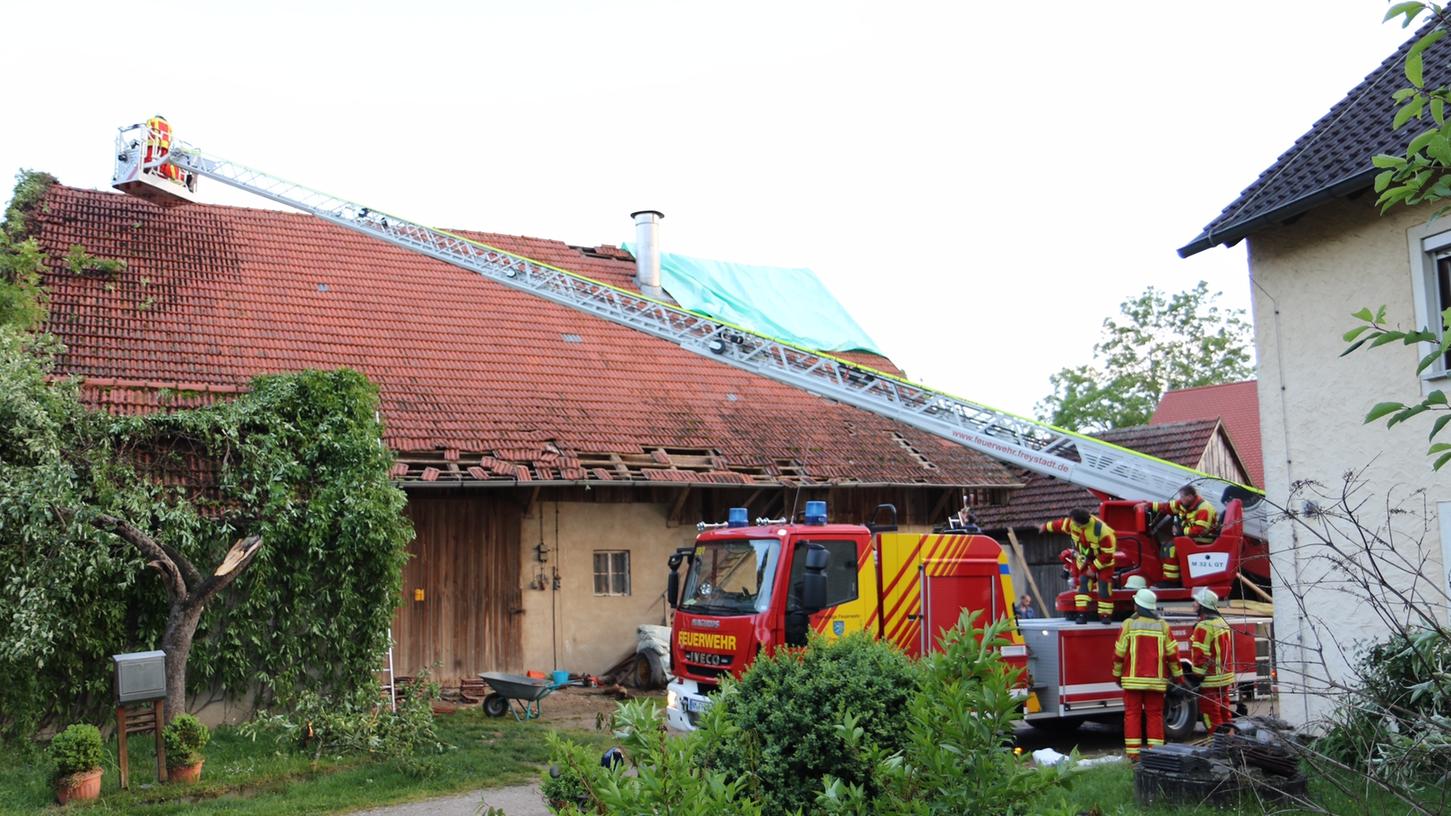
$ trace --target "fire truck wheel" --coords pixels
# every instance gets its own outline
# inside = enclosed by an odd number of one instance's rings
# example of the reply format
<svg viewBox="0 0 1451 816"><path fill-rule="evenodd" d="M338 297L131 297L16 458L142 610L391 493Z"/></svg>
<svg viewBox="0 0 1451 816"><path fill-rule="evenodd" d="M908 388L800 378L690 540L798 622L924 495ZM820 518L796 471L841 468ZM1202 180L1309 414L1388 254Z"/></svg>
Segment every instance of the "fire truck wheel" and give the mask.
<svg viewBox="0 0 1451 816"><path fill-rule="evenodd" d="M1167 692L1164 711L1166 739L1172 741L1182 741L1191 737L1195 729L1198 718L1197 704L1192 692L1174 684Z"/></svg>

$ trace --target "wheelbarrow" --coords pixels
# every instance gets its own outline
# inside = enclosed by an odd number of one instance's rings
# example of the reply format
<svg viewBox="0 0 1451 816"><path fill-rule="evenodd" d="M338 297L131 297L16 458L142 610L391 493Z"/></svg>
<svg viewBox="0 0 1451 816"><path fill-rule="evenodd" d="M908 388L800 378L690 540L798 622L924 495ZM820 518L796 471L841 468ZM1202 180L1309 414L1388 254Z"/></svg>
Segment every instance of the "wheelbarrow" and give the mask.
<svg viewBox="0 0 1451 816"><path fill-rule="evenodd" d="M483 709L489 716L500 717L511 710L511 702L515 719L521 721L536 719L541 716L540 701L568 683L553 683L544 679L501 673L480 673L480 678L493 690L483 701Z"/></svg>

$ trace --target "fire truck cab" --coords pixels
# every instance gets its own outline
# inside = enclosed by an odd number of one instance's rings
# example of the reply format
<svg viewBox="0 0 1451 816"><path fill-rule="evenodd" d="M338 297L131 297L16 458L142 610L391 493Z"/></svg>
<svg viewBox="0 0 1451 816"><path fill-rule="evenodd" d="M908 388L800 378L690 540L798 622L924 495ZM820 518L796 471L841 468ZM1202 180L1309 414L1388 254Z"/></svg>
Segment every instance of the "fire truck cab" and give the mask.
<svg viewBox="0 0 1451 816"><path fill-rule="evenodd" d="M828 523L825 502L808 501L803 524L759 518L750 526L745 508L732 508L726 524L704 525L694 545L673 555L667 595L676 609L672 629L672 667L676 676L667 688L667 721L675 728L689 731L724 674L741 675L757 654L785 646L804 646L811 632L830 639L861 631L892 641L914 658L935 648L942 632L955 625L964 609L982 610L986 621L1011 616L1012 587L1005 553L995 541L983 535L906 534L893 532L895 523L878 527ZM1005 658L1025 668L1026 651L1014 631L1014 644L1003 649Z"/></svg>

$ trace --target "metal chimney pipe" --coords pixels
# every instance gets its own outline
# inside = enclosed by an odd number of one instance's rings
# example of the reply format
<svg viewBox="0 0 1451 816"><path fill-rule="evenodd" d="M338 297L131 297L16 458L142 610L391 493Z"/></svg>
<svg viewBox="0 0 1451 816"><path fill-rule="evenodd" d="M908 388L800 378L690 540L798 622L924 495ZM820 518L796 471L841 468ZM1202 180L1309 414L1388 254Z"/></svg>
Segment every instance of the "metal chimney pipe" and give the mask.
<svg viewBox="0 0 1451 816"><path fill-rule="evenodd" d="M634 250L637 266L636 283L642 293L648 296L658 298L664 295L661 285L659 237L659 224L664 214L654 210L643 210L631 213L635 225L636 233Z"/></svg>

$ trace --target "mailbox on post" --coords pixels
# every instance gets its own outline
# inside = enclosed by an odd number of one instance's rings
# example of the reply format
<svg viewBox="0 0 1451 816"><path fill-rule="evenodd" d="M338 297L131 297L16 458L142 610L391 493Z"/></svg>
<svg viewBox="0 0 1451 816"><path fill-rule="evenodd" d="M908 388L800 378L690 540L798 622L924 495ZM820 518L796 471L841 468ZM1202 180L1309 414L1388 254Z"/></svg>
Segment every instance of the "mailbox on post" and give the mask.
<svg viewBox="0 0 1451 816"><path fill-rule="evenodd" d="M129 768L127 738L128 734L152 732L155 738L158 781L166 781L165 755L162 731L165 720L166 676L164 651L153 651L112 655L115 671L115 687L120 785L123 790L129 788ZM127 705L150 702L150 711L128 712Z"/></svg>
<svg viewBox="0 0 1451 816"><path fill-rule="evenodd" d="M113 655L115 666L115 692L117 705L163 699L166 695L165 652L153 651Z"/></svg>

